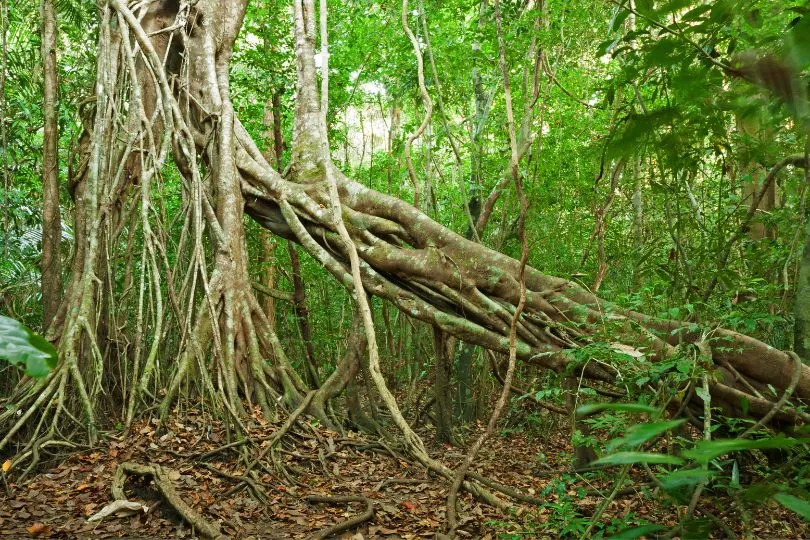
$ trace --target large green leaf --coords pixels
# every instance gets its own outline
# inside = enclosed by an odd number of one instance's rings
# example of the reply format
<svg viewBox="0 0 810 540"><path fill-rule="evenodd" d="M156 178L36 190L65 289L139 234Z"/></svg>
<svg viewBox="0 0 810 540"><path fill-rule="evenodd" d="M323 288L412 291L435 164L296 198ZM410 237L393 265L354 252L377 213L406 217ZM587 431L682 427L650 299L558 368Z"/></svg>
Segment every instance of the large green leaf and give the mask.
<svg viewBox="0 0 810 540"><path fill-rule="evenodd" d="M623 437L609 441L606 447L607 451L610 452L623 447L635 447L651 439L660 434L683 424L687 420L683 419L676 420L632 425L628 430Z"/></svg>
<svg viewBox="0 0 810 540"><path fill-rule="evenodd" d="M658 453L638 452L619 452L604 457L592 462L592 466L611 465L619 465L639 463L665 464L680 465L684 463L683 459L676 456Z"/></svg>
<svg viewBox="0 0 810 540"><path fill-rule="evenodd" d="M648 536L656 532L667 529L663 525L648 524L623 530L615 535L608 537L615 540L632 540L644 536Z"/></svg>
<svg viewBox="0 0 810 540"><path fill-rule="evenodd" d="M810 15L804 15L799 22L792 27L786 38L787 51L790 57L799 69L805 68L810 62Z"/></svg>
<svg viewBox="0 0 810 540"><path fill-rule="evenodd" d="M672 472L658 477L664 489L669 491L686 486L692 486L709 480L716 474L712 471L703 469L686 469Z"/></svg>
<svg viewBox="0 0 810 540"><path fill-rule="evenodd" d="M719 456L732 452L757 449L780 449L789 448L810 442L808 439L800 439L788 438L780 435L780 436L757 440L733 439L722 439L700 442L695 447L684 452L684 456L704 464Z"/></svg>
<svg viewBox="0 0 810 540"><path fill-rule="evenodd" d="M0 316L0 359L4 359L12 364L24 366L27 374L33 377L42 377L46 375L57 365L57 352L53 345L18 321L4 316Z"/></svg>
<svg viewBox="0 0 810 540"><path fill-rule="evenodd" d="M806 520L810 521L810 502L804 499L785 493L780 493L772 497L778 502L801 516Z"/></svg>
<svg viewBox="0 0 810 540"><path fill-rule="evenodd" d="M586 417L598 412L606 410L636 413L656 414L660 411L658 409L650 406L636 403L590 403L578 407L575 415L579 418Z"/></svg>

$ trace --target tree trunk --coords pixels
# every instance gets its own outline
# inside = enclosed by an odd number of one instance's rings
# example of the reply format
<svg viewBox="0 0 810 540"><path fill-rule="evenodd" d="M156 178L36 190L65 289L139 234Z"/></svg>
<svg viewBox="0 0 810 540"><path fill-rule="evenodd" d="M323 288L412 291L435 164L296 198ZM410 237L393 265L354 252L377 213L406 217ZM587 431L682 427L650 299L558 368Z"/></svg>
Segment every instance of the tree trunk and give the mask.
<svg viewBox="0 0 810 540"><path fill-rule="evenodd" d="M761 216L772 211L775 205L776 195L775 183L770 183L761 200L757 202L757 196L762 188L766 172L764 166L751 149L757 141L767 137L767 132L761 126L761 122L757 113L753 113L747 116L737 116L737 129L742 136L753 140L753 142L744 142L741 146L740 177L744 178L742 189L743 200L756 209L758 219L753 219L747 236L752 240L760 240L773 237L773 230L762 221Z"/></svg>
<svg viewBox="0 0 810 540"><path fill-rule="evenodd" d="M633 163L633 169L634 185L632 198L633 214L633 224L632 228L633 236L633 242L636 254L641 254L643 249L644 239L644 210L643 187L643 181L641 177L641 173L639 159L634 158ZM635 289L639 289L642 285L642 278L640 268L636 266L633 273L633 284Z"/></svg>
<svg viewBox="0 0 810 540"><path fill-rule="evenodd" d="M434 374L435 386L436 440L441 443L454 443L453 434L451 387L451 357L449 357L446 345L446 336L440 329L434 328L433 337L435 353L435 363Z"/></svg>
<svg viewBox="0 0 810 540"><path fill-rule="evenodd" d="M43 315L43 327L47 328L57 313L61 299L61 229L59 183L58 144L59 135L58 130L57 100L58 90L57 67L56 17L53 0L41 0L43 79L43 104L44 124L43 147L43 168L42 172L43 192L42 258L41 263Z"/></svg>
<svg viewBox="0 0 810 540"><path fill-rule="evenodd" d="M288 252L290 259L294 290L293 297L296 322L299 329L304 347L304 360L307 372L308 381L316 388L319 384L319 379L316 360L313 346L309 312L307 307L306 292L302 276L300 260L295 245L288 242Z"/></svg>
<svg viewBox="0 0 810 540"><path fill-rule="evenodd" d="M799 263L799 269L794 302L794 349L796 353L806 364L810 364L810 211L805 217L805 243Z"/></svg>
<svg viewBox="0 0 810 540"><path fill-rule="evenodd" d="M264 286L271 290L275 288L276 272L276 266L277 262L274 255L276 246L272 233L264 229L260 238L261 248L262 282ZM265 115L264 119L265 133L269 143L265 152L265 157L269 163L281 163L278 156L279 148L278 135L275 128L278 124L274 112L274 104L276 93L274 99L265 104ZM269 295L265 295L262 304L270 326L272 330L276 331L276 322L275 299Z"/></svg>

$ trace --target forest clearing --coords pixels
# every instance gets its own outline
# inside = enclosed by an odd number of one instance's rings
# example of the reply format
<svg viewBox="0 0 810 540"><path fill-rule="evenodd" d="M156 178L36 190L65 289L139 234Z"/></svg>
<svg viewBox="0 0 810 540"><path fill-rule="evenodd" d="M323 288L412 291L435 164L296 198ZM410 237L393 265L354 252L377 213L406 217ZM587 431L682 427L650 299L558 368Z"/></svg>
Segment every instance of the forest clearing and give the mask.
<svg viewBox="0 0 810 540"><path fill-rule="evenodd" d="M810 36L810 5L804 0L403 0L397 3L362 0L0 0L0 125L3 231L0 276L0 533L4 537L295 538L797 538L810 536Z"/></svg>

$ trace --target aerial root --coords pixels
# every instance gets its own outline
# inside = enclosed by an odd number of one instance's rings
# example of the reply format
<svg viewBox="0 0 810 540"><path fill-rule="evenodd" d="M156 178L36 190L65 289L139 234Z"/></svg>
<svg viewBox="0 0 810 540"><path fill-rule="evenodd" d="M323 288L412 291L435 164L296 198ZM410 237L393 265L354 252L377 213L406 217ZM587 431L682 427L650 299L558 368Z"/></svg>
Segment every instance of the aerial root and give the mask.
<svg viewBox="0 0 810 540"><path fill-rule="evenodd" d="M373 518L374 512L374 502L369 498L362 496L340 496L332 497L316 495L307 496L305 500L311 504L336 504L363 503L366 505L365 509L362 513L328 527L317 532L311 537L320 540L325 539L353 528Z"/></svg>
<svg viewBox="0 0 810 540"><path fill-rule="evenodd" d="M20 417L10 428L4 439L0 443L0 449L5 448L15 434L27 425L36 422L26 434L28 441L17 450L13 459L12 468L19 471L24 462L31 460L17 478L18 485L33 472L41 462L41 451L49 447L66 447L73 450L79 446L71 440L72 435L66 436L62 435L57 426L63 413L77 424L82 424L66 409L66 384L69 373L65 365L53 372L50 378L32 387L15 403L5 405L11 413L18 412Z"/></svg>
<svg viewBox="0 0 810 540"><path fill-rule="evenodd" d="M124 462L117 468L112 485L112 493L115 500L127 500L123 490L127 474L151 477L159 490L168 503L174 508L183 519L187 523L203 537L217 539L223 537L217 524L209 521L187 504L176 491L172 483L171 476L179 473L158 465L145 465L132 462Z"/></svg>

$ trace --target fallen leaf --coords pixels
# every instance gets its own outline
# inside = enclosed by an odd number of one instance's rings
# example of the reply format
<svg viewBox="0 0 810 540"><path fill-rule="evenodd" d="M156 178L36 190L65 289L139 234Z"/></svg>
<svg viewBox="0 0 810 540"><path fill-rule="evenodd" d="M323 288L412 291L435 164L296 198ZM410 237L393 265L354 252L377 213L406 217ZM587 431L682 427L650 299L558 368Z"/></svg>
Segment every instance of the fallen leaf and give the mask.
<svg viewBox="0 0 810 540"><path fill-rule="evenodd" d="M139 503L122 499L109 504L97 513L87 519L88 522L99 521L111 515L121 516L125 516L140 512L147 512L149 508Z"/></svg>
<svg viewBox="0 0 810 540"><path fill-rule="evenodd" d="M633 347L620 343L612 343L610 346L611 349L619 353L627 355L633 358L639 358L645 356L645 353Z"/></svg>
<svg viewBox="0 0 810 540"><path fill-rule="evenodd" d="M380 534L385 535L393 535L400 534L400 531L396 529L391 529L380 526L371 526L368 531L370 535Z"/></svg>
<svg viewBox="0 0 810 540"><path fill-rule="evenodd" d="M37 536L45 534L49 531L49 527L43 523L37 522L27 528L28 533L33 536Z"/></svg>

